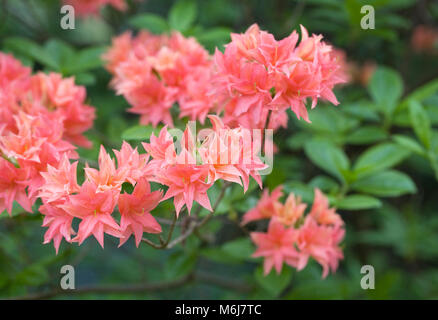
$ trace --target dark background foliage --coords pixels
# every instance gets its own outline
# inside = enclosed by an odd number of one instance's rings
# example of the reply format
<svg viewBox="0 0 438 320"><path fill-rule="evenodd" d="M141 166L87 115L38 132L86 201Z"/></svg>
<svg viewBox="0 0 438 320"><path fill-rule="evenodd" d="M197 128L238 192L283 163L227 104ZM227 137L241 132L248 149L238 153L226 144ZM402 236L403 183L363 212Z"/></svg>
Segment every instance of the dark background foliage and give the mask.
<svg viewBox="0 0 438 320"><path fill-rule="evenodd" d="M1 0L0 5L0 51L10 52L35 70L54 71L76 78L76 82L86 86L89 102L98 109L95 127L86 134L94 143L93 149L79 151L83 160L91 162L96 161L100 143L109 148L120 148L122 138L135 145L149 136L152 128L138 126L138 117L127 113L128 103L107 87L111 77L103 68L100 56L115 35L127 30L148 29L158 34L175 28L198 39L210 52L228 42L230 32L242 32L254 22L280 39L302 24L312 33L320 33L335 46L346 51L348 59L360 65L370 60L380 66L367 86L352 84L335 91L341 105L337 107L321 103L310 113L311 125L297 121L291 113L288 128L275 133L275 141L281 152L275 155L273 172L263 180L269 190L283 183L286 191L300 194L305 201L311 201L315 185L328 194L346 222L345 257L337 273L322 281L320 266L313 262L301 273L286 267L281 275L262 277L261 260L249 258L254 249L247 235L238 225L241 215L256 203L261 193L253 183L245 196L237 186L228 190L215 218L198 235L190 237L181 245L166 251L153 249L143 244L137 249L132 240L118 249L116 240L108 237L103 251L94 239L89 239L80 247L63 243L57 256L52 246L42 244L44 231L40 214L22 214L18 205L11 220L4 212L0 217L0 296L5 298L18 296L71 298L192 298L223 299L227 298L350 299L438 298L438 169L438 130L438 55L412 51L410 41L414 28L421 24L438 28L438 5L437 1L391 0L362 1L358 0L239 1L227 0L189 1L151 0L133 3L125 14L106 7L99 19L76 20L76 30L61 30L60 25L59 0ZM60 267L66 264L75 265L77 288L114 286L108 290L59 294ZM376 29L362 31L360 9L363 4L373 4L376 15ZM361 290L361 265L373 265L376 273L375 290ZM172 206L166 201L156 211L158 217L171 218ZM209 197L218 196L215 188Z"/></svg>

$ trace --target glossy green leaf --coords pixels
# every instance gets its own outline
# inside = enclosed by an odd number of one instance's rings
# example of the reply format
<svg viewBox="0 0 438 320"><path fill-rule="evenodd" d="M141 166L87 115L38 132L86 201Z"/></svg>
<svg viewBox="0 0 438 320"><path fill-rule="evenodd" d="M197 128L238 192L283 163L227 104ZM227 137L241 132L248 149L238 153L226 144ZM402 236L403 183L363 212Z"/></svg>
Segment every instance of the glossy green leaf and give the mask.
<svg viewBox="0 0 438 320"><path fill-rule="evenodd" d="M391 143L382 143L384 144L377 145L370 148L361 155L357 160L354 166L353 170L357 178L370 175L374 173L394 166L404 160L411 152L397 144Z"/></svg>
<svg viewBox="0 0 438 320"><path fill-rule="evenodd" d="M395 71L386 67L379 67L374 73L369 84L368 88L371 95L373 99L378 106L386 115L391 115L397 106L398 101L403 93L403 83L401 78L399 74Z"/></svg>
<svg viewBox="0 0 438 320"><path fill-rule="evenodd" d="M414 130L418 138L427 149L429 149L431 145L431 138L432 134L430 121L426 112L420 103L414 100L409 103L409 109L411 122Z"/></svg>
<svg viewBox="0 0 438 320"><path fill-rule="evenodd" d="M349 170L350 164L348 159L346 155L343 150L327 141L319 140L314 139L306 143L304 147L306 155L308 156L313 163L322 169L333 175L342 181L346 181L346 175Z"/></svg>
<svg viewBox="0 0 438 320"><path fill-rule="evenodd" d="M140 29L144 29L148 30L153 33L160 34L169 31L169 26L166 20L160 16L153 14L147 14L140 14L133 17L129 20L129 24L134 27Z"/></svg>
<svg viewBox="0 0 438 320"><path fill-rule="evenodd" d="M191 0L178 0L172 7L169 13L168 21L171 29L177 30L183 32L187 30L191 26L195 20L197 11L197 7L195 1Z"/></svg>
<svg viewBox="0 0 438 320"><path fill-rule="evenodd" d="M381 207L381 202L379 199L369 196L365 195L355 194L356 195L351 195L347 196L340 200L335 203L335 205L338 209L351 210L360 210L371 209Z"/></svg>
<svg viewBox="0 0 438 320"><path fill-rule="evenodd" d="M151 126L138 125L131 127L122 132L122 136L121 136L123 140L137 140L144 141L149 140L152 133L159 133L160 128L154 128Z"/></svg>
<svg viewBox="0 0 438 320"><path fill-rule="evenodd" d="M365 193L383 197L394 197L409 193L413 193L416 192L416 187L414 183L409 176L401 172L393 170L386 171L382 171L355 181L351 186L352 189Z"/></svg>
<svg viewBox="0 0 438 320"><path fill-rule="evenodd" d="M357 145L365 144L369 144L381 141L387 138L387 134L382 128L375 126L363 126L350 133L347 137L346 142L350 144L359 144Z"/></svg>
<svg viewBox="0 0 438 320"><path fill-rule="evenodd" d="M414 153L421 154L419 155L424 155L426 151L416 140L408 136L397 134L399 135L393 135L392 137L393 141L402 147Z"/></svg>

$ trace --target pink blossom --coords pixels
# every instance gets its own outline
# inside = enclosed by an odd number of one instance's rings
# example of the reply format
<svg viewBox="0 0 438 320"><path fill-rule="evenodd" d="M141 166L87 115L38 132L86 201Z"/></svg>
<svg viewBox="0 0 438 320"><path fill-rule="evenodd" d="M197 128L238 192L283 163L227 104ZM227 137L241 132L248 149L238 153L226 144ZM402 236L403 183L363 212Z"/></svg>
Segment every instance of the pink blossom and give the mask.
<svg viewBox="0 0 438 320"><path fill-rule="evenodd" d="M319 225L311 215L308 215L305 220L304 224L300 227L298 235L297 244L299 251L299 258L296 266L297 270L302 270L306 265L309 258L310 257L314 258L323 268L322 278L324 278L328 275L329 271L335 272L338 266L339 260L343 258L343 254L339 244L342 240L346 231L338 225L336 226Z"/></svg>
<svg viewBox="0 0 438 320"><path fill-rule="evenodd" d="M0 214L6 209L10 215L11 213L14 200L18 202L27 212L32 212L31 205L32 207L33 201L28 196L26 192L26 186L25 181L27 177L26 170L17 168L10 162L0 156Z"/></svg>
<svg viewBox="0 0 438 320"><path fill-rule="evenodd" d="M280 187L275 188L269 196L269 190L264 190L261 198L257 204L256 207L250 210L243 216L242 225L244 225L252 221L263 219L268 219L278 214L278 212L282 206L278 199L283 196L282 190L282 186L278 186Z"/></svg>
<svg viewBox="0 0 438 320"><path fill-rule="evenodd" d="M161 233L161 227L150 213L150 211L156 207L162 198L162 191L157 191L151 192L149 184L145 179L141 179L136 185L132 194L121 194L118 201L118 205L121 215L120 227L124 237L120 239L120 246L127 241L131 234L134 234L137 247L138 247L142 239L143 232L152 233Z"/></svg>
<svg viewBox="0 0 438 320"><path fill-rule="evenodd" d="M94 236L102 247L104 246L104 232L115 237L122 238L123 236L120 230L120 227L111 215L117 203L119 192L115 190L111 189L103 191L98 191L98 186L91 182L87 181L81 186L79 194L71 195L64 205L58 206L74 217L80 218L81 220L77 234L77 236L72 240L81 244L90 234Z"/></svg>
<svg viewBox="0 0 438 320"><path fill-rule="evenodd" d="M327 197L316 187L314 193L315 193L313 205L309 213L319 224L326 225L343 225L343 221L339 214L337 214L335 208L329 208L329 202Z"/></svg>
<svg viewBox="0 0 438 320"><path fill-rule="evenodd" d="M59 249L60 244L63 238L68 242L72 241L71 237L74 233L71 224L72 224L73 216L57 206L49 204L45 204L40 206L39 210L44 216L42 227L49 227L44 235L44 244L50 243L52 240L57 254Z"/></svg>
<svg viewBox="0 0 438 320"><path fill-rule="evenodd" d="M257 246L257 248L252 257L264 257L264 274L267 275L271 270L273 266L278 274L282 271L283 262L293 266L296 265L298 258L298 253L294 246L294 242L296 241L297 233L295 229L291 228L285 228L282 224L275 220L271 220L267 233L257 232L251 232L251 238Z"/></svg>

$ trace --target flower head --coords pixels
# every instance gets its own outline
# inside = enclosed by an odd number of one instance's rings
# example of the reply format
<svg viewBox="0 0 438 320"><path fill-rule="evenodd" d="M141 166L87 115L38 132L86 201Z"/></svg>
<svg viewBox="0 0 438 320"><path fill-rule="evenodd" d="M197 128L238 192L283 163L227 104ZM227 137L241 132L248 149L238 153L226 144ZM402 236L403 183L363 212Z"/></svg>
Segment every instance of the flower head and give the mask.
<svg viewBox="0 0 438 320"><path fill-rule="evenodd" d="M251 238L258 247L252 257L264 257L264 274L267 275L271 270L274 267L277 273L280 273L284 262L295 267L298 259L298 253L294 246L294 242L296 241L297 233L295 229L291 228L285 228L282 224L275 220L271 220L267 233L255 232L251 233Z"/></svg>
<svg viewBox="0 0 438 320"><path fill-rule="evenodd" d="M128 194L124 193L119 196L118 205L121 215L120 227L124 237L120 239L120 245L126 242L131 234L134 234L135 240L137 247L141 243L143 232L152 233L161 233L161 227L150 213L150 211L156 207L162 198L162 191L157 191L151 192L149 184L145 179L141 179L136 185L132 194Z"/></svg>

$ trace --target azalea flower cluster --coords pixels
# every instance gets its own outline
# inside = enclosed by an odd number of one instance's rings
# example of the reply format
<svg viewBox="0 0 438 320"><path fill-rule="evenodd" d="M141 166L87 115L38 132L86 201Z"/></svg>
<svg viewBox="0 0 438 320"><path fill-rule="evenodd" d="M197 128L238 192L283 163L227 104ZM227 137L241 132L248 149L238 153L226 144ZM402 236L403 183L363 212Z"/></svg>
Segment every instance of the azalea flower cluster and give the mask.
<svg viewBox="0 0 438 320"><path fill-rule="evenodd" d="M178 32L174 32L170 35L154 35L142 30L135 38L129 32L113 39L113 47L103 56L107 63L107 69L115 75L111 83L118 94L123 95L132 106L128 111L142 115L140 121L143 125L151 123L155 126L160 122L173 126L172 116L170 110L174 103L178 102L180 109L180 117L188 116L192 120L199 120L202 124L213 105L213 100L207 96L212 69L212 63L207 51L193 38L185 38Z"/></svg>
<svg viewBox="0 0 438 320"><path fill-rule="evenodd" d="M330 208L328 199L319 189L315 189L315 195L313 204L308 214L304 215L307 205L301 202L300 198L291 193L287 198L284 204L279 201L283 194L281 186L273 190L270 196L266 189L256 207L247 212L243 218L242 224L244 225L252 221L263 219L270 219L267 232L253 232L249 235L258 248L252 257L264 257L264 272L266 276L274 267L277 273L281 272L283 263L293 267L300 271L306 266L310 257L316 260L323 268L322 278L326 277L330 271L335 272L338 266L339 260L344 258L340 245L345 233L343 220L336 212L334 208Z"/></svg>
<svg viewBox="0 0 438 320"><path fill-rule="evenodd" d="M133 233L137 247L141 241L144 233L161 233L161 227L150 213L160 202L173 198L177 217L185 204L189 213L194 201L212 212L212 208L207 192L214 182L220 179L244 185L246 191L251 175L261 186L261 180L258 171L266 167L256 155L259 149L253 148L255 153L250 155L251 146L245 145L241 128L231 129L226 127L216 115L209 116L214 128L204 132L202 141L196 141L188 127L183 133L179 144L173 141L173 137L165 126L160 132L158 136L152 135L149 143L143 143L147 154L141 154L124 141L120 151L115 149L115 160L101 147L99 158L99 169L85 167L85 181L80 187L77 182L77 162L71 164L65 155L58 167L48 166L48 171L42 174L45 183L40 190L39 197L44 201L39 211L45 216L43 226L49 227L43 239L45 243L53 242L57 251L62 239L81 244L88 236L94 236L103 247L105 233L120 239L121 246ZM156 182L168 188L165 195L160 191L151 191L150 182ZM132 195L123 191L124 182L135 186ZM235 160L223 161L224 154L238 156ZM77 232L72 229L73 219L80 219ZM121 216L119 223L115 219L113 215L117 206Z"/></svg>
<svg viewBox="0 0 438 320"><path fill-rule="evenodd" d="M57 252L61 241L63 238L68 242L77 242L81 244L88 237L93 235L103 248L104 244L104 233L120 238L120 246L134 233L137 247L142 239L143 232L154 233L161 233L161 227L149 212L156 207L162 197L162 191L152 191L147 177L151 174L150 168L147 164L149 157L145 154L140 154L127 143L123 143L121 150L114 150L117 161L117 167L114 159L101 147L99 157L99 169L85 167L85 181L80 187L77 182L77 162L71 164L67 157L64 157L58 167L48 166L47 172L42 174L45 182L40 191L39 196L44 203L39 210L44 216L43 226L49 228L44 236L44 243L53 242ZM122 186L126 182L136 186L131 194L122 192ZM112 215L117 205L121 216L119 225ZM72 223L75 218L80 220L77 232L73 230Z"/></svg>
<svg viewBox="0 0 438 320"><path fill-rule="evenodd" d="M63 5L71 5L75 8L75 13L79 16L87 16L92 15L97 16L102 7L109 5L117 10L121 11L125 11L127 8L127 4L125 0L63 0Z"/></svg>
<svg viewBox="0 0 438 320"><path fill-rule="evenodd" d="M56 167L61 163L63 158L76 158L75 145L87 147L92 145L82 134L93 125L95 109L85 103L86 93L84 87L76 86L73 78L64 78L60 75L55 73L46 74L42 73L31 75L31 70L9 55L0 52L0 213L5 210L11 213L14 200L18 202L25 210L31 212L39 190L44 182L41 173L46 171L48 165Z"/></svg>
<svg viewBox="0 0 438 320"><path fill-rule="evenodd" d="M128 33L123 34L113 40L113 44L104 57L107 62L107 68L114 76L112 84L118 94L122 94L132 106L130 111L141 115L141 123L157 125L160 121L172 126L171 108L176 101L179 105L181 117L187 116L192 120L198 120L203 123L207 114L211 112L222 114L224 122L231 127L241 125L246 128L267 128L276 129L287 124L286 110L290 107L297 117L309 121L306 106L307 99L311 101L311 108L315 107L318 99L325 99L335 104L339 104L333 92L334 86L347 81L345 55L341 54L323 41L321 35L309 35L305 28L301 27L301 42L296 31L284 39L277 41L272 34L259 29L258 25L254 24L243 34L231 34L232 41L226 45L225 52L216 51L213 57L193 38L186 38L177 32L167 35L153 35L144 31L135 37Z"/></svg>
<svg viewBox="0 0 438 320"><path fill-rule="evenodd" d="M260 29L257 24L253 24L244 34L231 34L232 41L227 45L224 54L217 50L214 56L216 67L214 93L218 100L220 110L224 109L224 121L230 125L239 124L251 128L276 128L280 126L286 126L287 120L286 110L290 107L297 117L309 121L306 106L306 101L311 99L311 107L314 108L319 98L327 100L337 106L338 102L332 90L336 84L346 82L347 78L343 69L344 62L339 59L344 57L333 51L331 46L322 41L322 35L315 35L309 36L307 30L301 25L301 40L298 44L299 36L295 30L287 37L277 42L273 35ZM273 112L268 120L269 111Z"/></svg>

